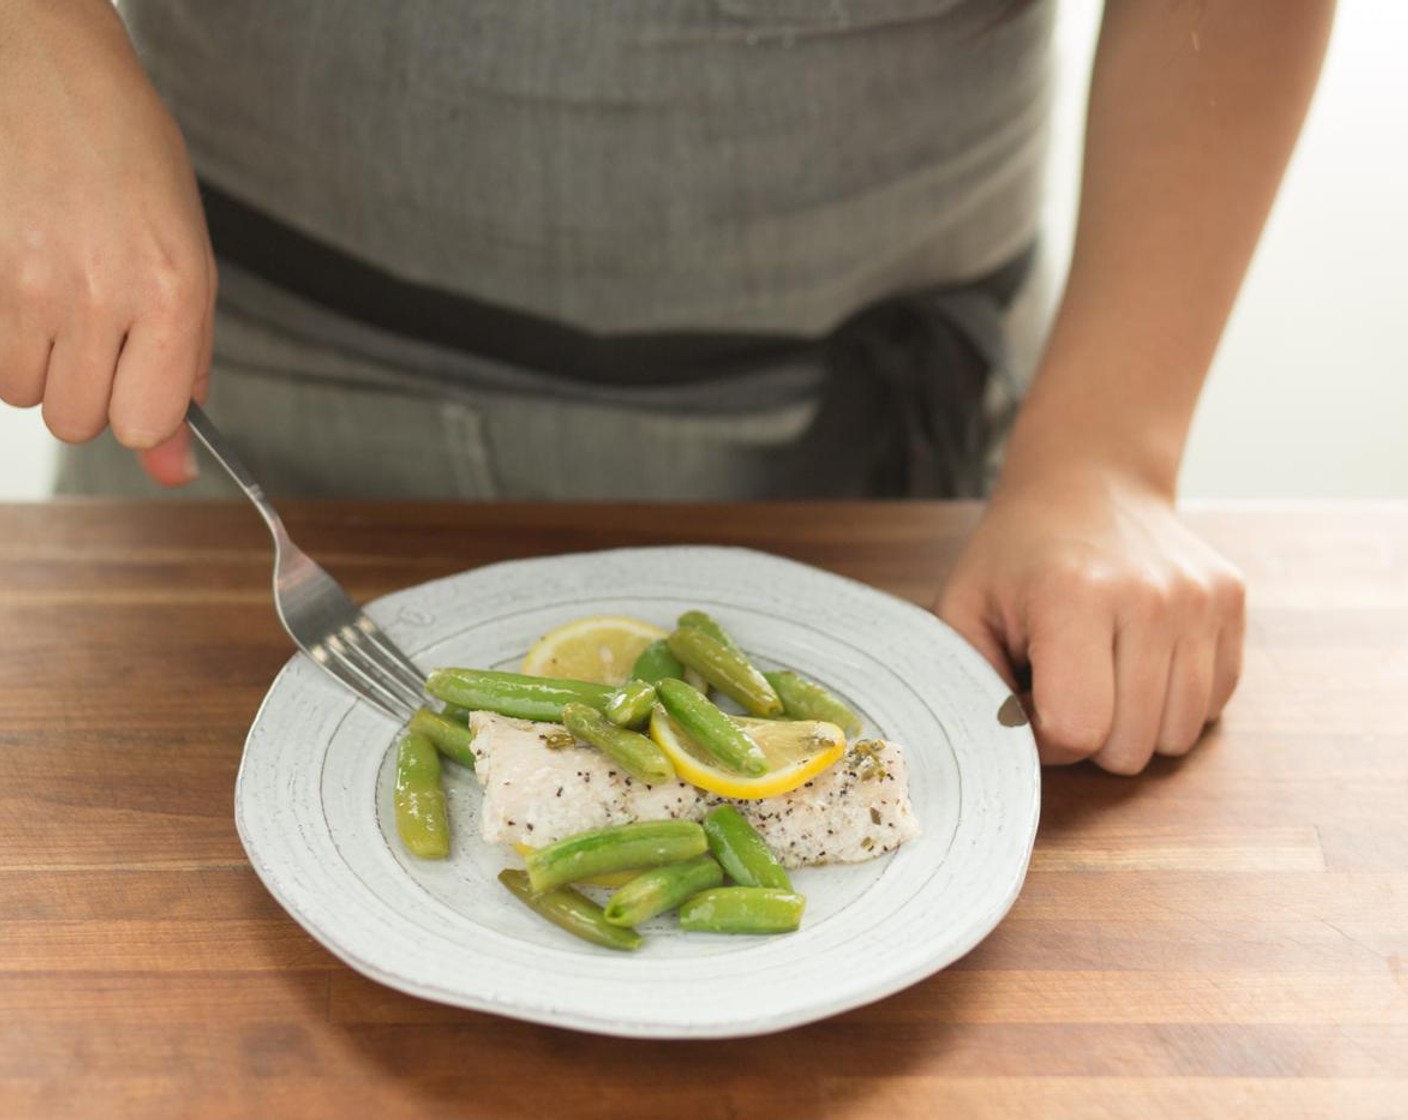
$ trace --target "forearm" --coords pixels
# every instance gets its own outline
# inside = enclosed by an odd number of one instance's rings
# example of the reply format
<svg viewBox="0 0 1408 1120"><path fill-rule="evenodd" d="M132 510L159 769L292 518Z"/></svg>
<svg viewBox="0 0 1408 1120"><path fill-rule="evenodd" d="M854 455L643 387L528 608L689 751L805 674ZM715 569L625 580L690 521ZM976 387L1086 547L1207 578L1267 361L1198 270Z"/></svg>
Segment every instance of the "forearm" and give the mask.
<svg viewBox="0 0 1408 1120"><path fill-rule="evenodd" d="M1292 149L1316 81L1330 26L1334 0L1108 0L1092 78L1078 230L1067 288L1042 360L1010 445L1004 483L1047 473L1054 467L1092 465L1124 471L1171 496L1199 391Z"/></svg>

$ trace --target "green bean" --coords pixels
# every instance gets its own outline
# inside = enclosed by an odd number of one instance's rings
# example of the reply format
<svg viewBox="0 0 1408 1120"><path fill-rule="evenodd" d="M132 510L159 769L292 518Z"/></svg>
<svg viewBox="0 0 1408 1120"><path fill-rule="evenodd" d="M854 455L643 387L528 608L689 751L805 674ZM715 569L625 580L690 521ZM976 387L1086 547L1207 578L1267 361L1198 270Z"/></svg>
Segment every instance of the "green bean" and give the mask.
<svg viewBox="0 0 1408 1120"><path fill-rule="evenodd" d="M665 639L659 639L650 643L638 657L631 670L631 678L654 685L666 677L681 679L685 669L669 650Z"/></svg>
<svg viewBox="0 0 1408 1120"><path fill-rule="evenodd" d="M742 650L718 622L705 612L698 610L690 610L680 615L677 620L677 628L689 628L699 630L707 634L717 642L735 653L742 654Z"/></svg>
<svg viewBox="0 0 1408 1120"><path fill-rule="evenodd" d="M648 719L656 698L655 690L652 684L636 679L628 681L611 694L605 708L605 714L612 723L622 727L638 727Z"/></svg>
<svg viewBox="0 0 1408 1120"><path fill-rule="evenodd" d="M820 720L833 723L842 728L848 738L860 735L863 724L859 716L841 700L822 686L787 669L763 673L781 699L788 718L796 720Z"/></svg>
<svg viewBox="0 0 1408 1120"><path fill-rule="evenodd" d="M643 872L613 894L603 910L606 922L620 926L633 926L676 907L686 899L703 890L723 884L723 870L710 855L702 855L690 860L666 865Z"/></svg>
<svg viewBox="0 0 1408 1120"><path fill-rule="evenodd" d="M783 713L783 704L767 679L741 654L724 646L702 629L683 627L672 632L667 640L671 651L688 667L697 670L709 684L736 701L752 714L764 718L776 717Z"/></svg>
<svg viewBox="0 0 1408 1120"><path fill-rule="evenodd" d="M404 845L415 856L426 859L445 858L449 852L449 828L444 791L441 785L439 756L431 740L423 734L408 730L402 732L397 743L396 779L393 797L397 830Z"/></svg>
<svg viewBox="0 0 1408 1120"><path fill-rule="evenodd" d="M703 824L711 853L736 884L747 887L764 887L784 891L793 890L789 876L763 839L732 805L719 805L706 814Z"/></svg>
<svg viewBox="0 0 1408 1120"><path fill-rule="evenodd" d="M707 852L707 841L700 825L693 821L665 820L636 822L620 826L580 833L541 848L525 857L525 864L534 890L539 892L606 872L630 868L642 869L693 858Z"/></svg>
<svg viewBox="0 0 1408 1120"><path fill-rule="evenodd" d="M756 777L768 772L768 762L760 747L723 712L704 696L682 681L664 680L656 688L664 710L679 723L692 740L725 766L747 775Z"/></svg>
<svg viewBox="0 0 1408 1120"><path fill-rule="evenodd" d="M634 930L607 923L601 908L577 891L566 887L540 892L533 891L527 872L505 868L497 877L519 900L549 921L577 937L606 948L628 951L638 949L643 940Z"/></svg>
<svg viewBox="0 0 1408 1120"><path fill-rule="evenodd" d="M455 762L470 769L475 767L475 757L470 746L472 735L468 727L425 708L421 708L412 717L408 725L409 730L426 736L441 754Z"/></svg>
<svg viewBox="0 0 1408 1120"><path fill-rule="evenodd" d="M643 735L615 725L595 710L583 704L570 703L563 706L562 714L565 727L572 735L602 751L634 778L651 785L662 785L676 780L676 772L668 757L652 740Z"/></svg>
<svg viewBox="0 0 1408 1120"><path fill-rule="evenodd" d="M764 934L789 932L799 928L805 904L803 896L797 893L766 888L737 886L713 888L702 892L684 902L679 912L680 928L691 931L736 934Z"/></svg>
<svg viewBox="0 0 1408 1120"><path fill-rule="evenodd" d="M433 670L426 684L427 691L441 700L474 710L485 710L523 719L560 722L562 705L569 702L584 703L600 711L604 709L613 689L608 685L591 682L542 677L506 672L460 668Z"/></svg>

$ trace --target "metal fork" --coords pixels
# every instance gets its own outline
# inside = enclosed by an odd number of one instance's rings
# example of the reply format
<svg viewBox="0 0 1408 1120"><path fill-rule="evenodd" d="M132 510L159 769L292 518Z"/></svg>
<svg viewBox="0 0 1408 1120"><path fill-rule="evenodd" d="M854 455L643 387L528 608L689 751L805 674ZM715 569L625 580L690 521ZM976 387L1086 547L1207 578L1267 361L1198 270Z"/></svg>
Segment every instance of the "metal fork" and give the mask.
<svg viewBox="0 0 1408 1120"><path fill-rule="evenodd" d="M200 407L194 401L188 406L186 421L197 437L252 501L273 535L275 550L273 585L275 607L282 623L299 648L339 681L398 720L404 720L427 701L423 690L425 675L348 596L333 578L294 544L279 516L256 481Z"/></svg>

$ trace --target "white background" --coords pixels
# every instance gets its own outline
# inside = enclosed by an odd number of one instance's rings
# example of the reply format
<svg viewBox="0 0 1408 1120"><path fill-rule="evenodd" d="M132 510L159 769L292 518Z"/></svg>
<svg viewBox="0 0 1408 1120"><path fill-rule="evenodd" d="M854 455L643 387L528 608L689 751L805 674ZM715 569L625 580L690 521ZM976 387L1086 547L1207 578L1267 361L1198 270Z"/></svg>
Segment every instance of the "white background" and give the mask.
<svg viewBox="0 0 1408 1120"><path fill-rule="evenodd" d="M1190 443L1183 476L1183 494L1195 498L1408 498L1408 203L1408 154L1402 114L1408 103L1408 69L1401 60L1408 37L1408 5L1397 0L1342 0L1322 82L1284 186L1212 372ZM1069 244L1082 104L1099 5L1096 0L1064 0L1058 33L1060 82L1048 228L1058 252ZM37 414L0 406L0 499L37 498L46 495L54 447Z"/></svg>

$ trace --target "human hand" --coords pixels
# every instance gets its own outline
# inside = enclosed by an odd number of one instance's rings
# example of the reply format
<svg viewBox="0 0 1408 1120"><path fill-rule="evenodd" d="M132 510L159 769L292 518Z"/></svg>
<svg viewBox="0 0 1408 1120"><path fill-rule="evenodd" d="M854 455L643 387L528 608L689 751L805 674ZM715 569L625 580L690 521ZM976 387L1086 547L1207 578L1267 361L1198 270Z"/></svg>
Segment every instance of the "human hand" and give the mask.
<svg viewBox="0 0 1408 1120"><path fill-rule="evenodd" d="M54 435L67 442L85 442L110 425L119 442L142 451L143 465L156 481L175 486L194 477L188 434L182 422L188 400L204 398L210 358L216 272L197 189L180 131L148 81L109 0L14 0L0 5L0 375L0 399L23 408L42 403L45 422Z"/></svg>
<svg viewBox="0 0 1408 1120"><path fill-rule="evenodd" d="M1192 748L1232 695L1239 677L1244 626L1244 588L1240 574L1182 524L1167 496L1117 473L1089 468L999 487L937 600L936 612L982 653L1016 691L1019 672L1030 669L1034 731L1043 764L1066 764L1088 758L1115 774L1138 774L1155 754L1182 755Z"/></svg>

